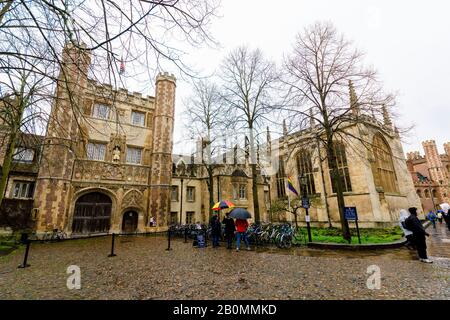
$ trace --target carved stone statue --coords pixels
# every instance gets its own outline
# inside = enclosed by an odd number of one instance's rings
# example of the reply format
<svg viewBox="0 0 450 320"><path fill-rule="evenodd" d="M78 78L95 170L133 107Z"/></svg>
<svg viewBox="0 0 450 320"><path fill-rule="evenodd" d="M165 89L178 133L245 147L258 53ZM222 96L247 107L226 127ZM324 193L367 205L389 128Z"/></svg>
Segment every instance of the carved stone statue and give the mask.
<svg viewBox="0 0 450 320"><path fill-rule="evenodd" d="M118 163L120 161L120 157L121 151L119 146L115 146L112 153L113 155L112 159L113 163Z"/></svg>

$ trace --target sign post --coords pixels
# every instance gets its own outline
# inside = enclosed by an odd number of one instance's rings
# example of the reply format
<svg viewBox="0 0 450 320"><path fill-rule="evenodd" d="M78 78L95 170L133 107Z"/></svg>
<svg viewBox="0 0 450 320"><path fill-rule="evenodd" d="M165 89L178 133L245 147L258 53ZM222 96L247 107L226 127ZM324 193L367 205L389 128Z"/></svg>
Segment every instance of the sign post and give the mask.
<svg viewBox="0 0 450 320"><path fill-rule="evenodd" d="M312 239L310 225L310 218L309 214L310 202L308 197L304 196L302 198L302 206L305 210L306 214L305 218L307 226L308 237L308 241L312 243Z"/></svg>
<svg viewBox="0 0 450 320"><path fill-rule="evenodd" d="M345 219L348 221L355 221L356 228L357 232L358 239L358 243L361 244L360 233L359 231L358 220L357 210L356 207L345 207Z"/></svg>

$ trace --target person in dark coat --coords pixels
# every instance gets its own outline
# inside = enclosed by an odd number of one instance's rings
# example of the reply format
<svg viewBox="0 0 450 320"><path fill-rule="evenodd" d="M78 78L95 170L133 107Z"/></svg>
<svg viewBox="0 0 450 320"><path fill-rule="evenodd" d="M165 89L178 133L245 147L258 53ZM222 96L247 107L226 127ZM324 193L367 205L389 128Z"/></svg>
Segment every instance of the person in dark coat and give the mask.
<svg viewBox="0 0 450 320"><path fill-rule="evenodd" d="M221 224L219 218L217 214L215 214L211 217L210 222L211 232L212 242L213 248L218 247L219 247L219 242L221 234Z"/></svg>
<svg viewBox="0 0 450 320"><path fill-rule="evenodd" d="M414 242L418 251L418 254L421 262L427 263L431 263L434 261L429 260L427 256L426 237L430 236L425 230L422 224L417 216L417 208L413 208L409 208L410 216L405 220L405 224L407 229L413 232Z"/></svg>
<svg viewBox="0 0 450 320"><path fill-rule="evenodd" d="M225 238L227 242L227 249L232 249L232 243L234 236L236 228L235 229L235 224L233 218L229 217L229 214L231 213L227 213L224 218L222 222L225 226Z"/></svg>

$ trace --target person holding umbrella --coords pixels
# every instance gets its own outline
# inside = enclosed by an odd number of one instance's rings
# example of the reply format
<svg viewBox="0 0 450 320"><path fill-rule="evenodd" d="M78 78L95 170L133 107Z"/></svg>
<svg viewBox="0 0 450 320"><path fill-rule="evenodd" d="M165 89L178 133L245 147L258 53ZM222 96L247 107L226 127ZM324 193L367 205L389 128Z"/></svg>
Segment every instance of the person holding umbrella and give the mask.
<svg viewBox="0 0 450 320"><path fill-rule="evenodd" d="M251 250L250 247L249 241L246 234L249 225L247 219L251 218L251 217L250 213L246 210L242 208L236 208L231 211L230 216L231 217L236 219L236 251L240 251L240 244L242 239L245 242L247 250Z"/></svg>
<svg viewBox="0 0 450 320"><path fill-rule="evenodd" d="M225 238L227 242L227 249L232 249L232 243L236 229L235 224L233 218L230 217L230 213L226 213L226 214L222 222L225 226Z"/></svg>
<svg viewBox="0 0 450 320"><path fill-rule="evenodd" d="M213 248L218 247L219 247L219 242L221 235L221 228L222 228L219 216L218 215L219 211L224 210L222 209L230 208L234 207L234 204L229 201L225 200L224 200L217 202L212 208L213 211L216 211L214 215L211 218L210 223L212 240L213 244ZM234 226L234 221L233 224Z"/></svg>
<svg viewBox="0 0 450 320"><path fill-rule="evenodd" d="M444 204L440 204L440 206L443 212L443 217L447 225L448 230L450 231L450 205L447 203L442 203Z"/></svg>

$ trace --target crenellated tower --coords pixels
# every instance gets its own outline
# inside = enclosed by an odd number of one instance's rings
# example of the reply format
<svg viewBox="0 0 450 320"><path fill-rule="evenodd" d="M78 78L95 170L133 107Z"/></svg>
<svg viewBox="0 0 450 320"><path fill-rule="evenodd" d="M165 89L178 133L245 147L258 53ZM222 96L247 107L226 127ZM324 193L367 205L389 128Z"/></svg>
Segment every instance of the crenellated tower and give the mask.
<svg viewBox="0 0 450 320"><path fill-rule="evenodd" d="M445 179L443 165L436 144L435 140L429 140L422 143L424 150L430 175L432 180L439 183Z"/></svg>
<svg viewBox="0 0 450 320"><path fill-rule="evenodd" d="M172 156L173 140L174 120L175 100L176 80L174 76L167 73L160 73L157 77L156 81L155 102L155 108L153 120L153 135L154 139L152 152L150 198L150 215L156 218L157 227L166 226L168 221L168 216L170 213L170 192L172 173Z"/></svg>
<svg viewBox="0 0 450 320"><path fill-rule="evenodd" d="M72 44L66 44L62 53L62 65L58 79L55 98L52 107L42 153L41 164L37 180L34 205L36 209L37 231L48 231L54 229L64 229L66 223L72 171L75 158L74 151L80 137L79 124L83 94L86 89L88 80L88 70L90 65L91 55L84 45L76 46Z"/></svg>

